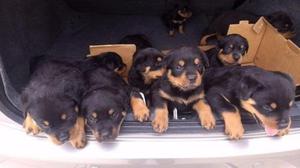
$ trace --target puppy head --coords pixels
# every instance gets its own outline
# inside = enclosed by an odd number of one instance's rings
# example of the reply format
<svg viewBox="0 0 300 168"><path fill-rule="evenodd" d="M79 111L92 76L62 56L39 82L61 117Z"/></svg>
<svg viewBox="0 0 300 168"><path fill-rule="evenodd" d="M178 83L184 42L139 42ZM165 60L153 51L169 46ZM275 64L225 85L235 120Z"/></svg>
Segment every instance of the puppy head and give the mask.
<svg viewBox="0 0 300 168"><path fill-rule="evenodd" d="M267 135L272 136L276 135L280 129L288 128L291 122L289 116L290 109L293 104L295 95L295 86L291 78L287 75L282 73L274 72L272 76L265 77L264 82L260 82L253 77L246 77L241 81L240 90L242 96L241 103L242 107L246 110L251 113L253 117L257 119L265 129Z"/></svg>
<svg viewBox="0 0 300 168"><path fill-rule="evenodd" d="M111 92L98 90L94 92L85 98L82 103L83 111L85 114L86 120L86 124L91 130L96 139L100 142L106 140L112 140L116 139L119 134L120 127L126 115L126 111L122 105L125 103L115 98L118 93Z"/></svg>
<svg viewBox="0 0 300 168"><path fill-rule="evenodd" d="M238 65L242 62L242 57L245 56L248 50L248 42L245 38L240 35L236 34L229 34L231 35L226 35L224 38L219 41L218 47L219 49L218 58L225 66Z"/></svg>
<svg viewBox="0 0 300 168"><path fill-rule="evenodd" d="M266 16L266 18L278 31L279 32L284 36L289 39L295 36L295 32L294 25L291 19L288 14L282 11L278 11Z"/></svg>
<svg viewBox="0 0 300 168"><path fill-rule="evenodd" d="M178 15L184 18L186 18L186 19L191 17L192 16L192 12L189 6L189 5L188 1L177 1L175 2L174 3L174 7Z"/></svg>
<svg viewBox="0 0 300 168"><path fill-rule="evenodd" d="M34 121L42 131L46 133L53 142L57 144L62 144L67 141L72 137L72 130L75 125L78 116L79 110L77 103L73 100L67 97L50 97L45 98L39 98L35 101L30 103L26 108L26 114L30 114L30 115Z"/></svg>
<svg viewBox="0 0 300 168"><path fill-rule="evenodd" d="M109 70L114 71L119 74L121 75L122 74L126 71L126 65L122 60L121 56L114 52L105 52L107 53L102 53L102 54L87 58L90 59L92 61L95 66L99 67L103 67Z"/></svg>
<svg viewBox="0 0 300 168"><path fill-rule="evenodd" d="M132 68L136 69L134 70L143 77L144 81L145 84L149 84L154 80L159 78L164 74L165 70L162 63L165 56L158 50L153 48L147 48L139 51L134 55L134 59Z"/></svg>
<svg viewBox="0 0 300 168"><path fill-rule="evenodd" d="M204 72L206 67L208 67L208 61L206 55L197 48L195 47L180 47L182 48L175 49L169 52L164 62L166 66L166 71L168 80L172 86L184 91L192 90L196 88L201 85L202 81L202 76Z"/></svg>

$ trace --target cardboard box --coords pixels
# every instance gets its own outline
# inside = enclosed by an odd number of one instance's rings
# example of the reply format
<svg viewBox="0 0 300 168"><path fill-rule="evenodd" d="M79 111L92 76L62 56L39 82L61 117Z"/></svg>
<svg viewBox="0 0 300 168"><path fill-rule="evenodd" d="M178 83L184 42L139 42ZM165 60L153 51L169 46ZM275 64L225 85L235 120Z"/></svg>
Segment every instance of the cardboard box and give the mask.
<svg viewBox="0 0 300 168"><path fill-rule="evenodd" d="M255 24L251 24L247 21L242 21L238 24L233 24L229 26L228 34L240 34L248 40L249 44L249 49L247 55L243 60L242 65L255 65L262 68L268 70L285 72L291 75L295 81L296 85L300 85L300 48L295 44L291 41L284 38L268 21L261 17Z"/></svg>
<svg viewBox="0 0 300 168"><path fill-rule="evenodd" d="M242 65L255 65L259 67L263 68L267 70L280 71L290 74L294 79L296 84L300 86L300 48L295 44L291 41L286 39L266 20L262 16L255 24L251 24L247 21L242 21L238 24L233 24L229 26L228 34L240 34L248 40L249 44L249 49L247 54L243 60ZM122 57L123 61L127 66L127 73L132 63L132 57L136 49L135 45L127 44L116 44L112 45L90 45L90 54L91 56L99 54L105 52L116 52ZM200 46L201 49L205 49L207 46ZM164 51L164 53L168 50Z"/></svg>

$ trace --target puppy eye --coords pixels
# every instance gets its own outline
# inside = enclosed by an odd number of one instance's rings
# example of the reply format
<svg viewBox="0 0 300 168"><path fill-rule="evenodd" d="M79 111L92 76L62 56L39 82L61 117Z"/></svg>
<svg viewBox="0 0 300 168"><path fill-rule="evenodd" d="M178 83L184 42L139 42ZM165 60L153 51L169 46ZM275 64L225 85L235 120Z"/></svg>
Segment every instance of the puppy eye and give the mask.
<svg viewBox="0 0 300 168"><path fill-rule="evenodd" d="M44 128L48 128L49 126L49 122L48 121L44 121L43 120L42 125Z"/></svg>
<svg viewBox="0 0 300 168"><path fill-rule="evenodd" d="M97 119L97 115L98 116L96 112L93 112L89 117L89 121L93 123L96 123Z"/></svg>
<svg viewBox="0 0 300 168"><path fill-rule="evenodd" d="M157 57L157 62L161 62L162 60L162 58L161 57Z"/></svg>
<svg viewBox="0 0 300 168"><path fill-rule="evenodd" d="M183 69L183 66L179 65L177 65L176 67L176 71L177 70L179 71Z"/></svg>
<svg viewBox="0 0 300 168"><path fill-rule="evenodd" d="M66 120L67 119L67 115L65 113L61 115L61 120Z"/></svg>
<svg viewBox="0 0 300 168"><path fill-rule="evenodd" d="M263 105L262 108L267 111L269 112L273 111L273 108L271 106L267 105Z"/></svg>

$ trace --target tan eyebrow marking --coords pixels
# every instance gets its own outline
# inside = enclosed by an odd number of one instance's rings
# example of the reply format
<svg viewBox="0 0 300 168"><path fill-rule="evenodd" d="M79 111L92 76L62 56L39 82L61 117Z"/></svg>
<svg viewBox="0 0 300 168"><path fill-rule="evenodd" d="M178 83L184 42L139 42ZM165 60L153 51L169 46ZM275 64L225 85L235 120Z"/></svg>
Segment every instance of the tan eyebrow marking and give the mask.
<svg viewBox="0 0 300 168"><path fill-rule="evenodd" d="M49 126L49 122L45 120L44 122L43 120L43 124L46 126Z"/></svg>
<svg viewBox="0 0 300 168"><path fill-rule="evenodd" d="M196 58L194 61L194 62L197 66L200 62L199 58Z"/></svg>
<svg viewBox="0 0 300 168"><path fill-rule="evenodd" d="M111 108L108 112L109 115L112 115L114 112L113 108L112 110Z"/></svg>
<svg viewBox="0 0 300 168"><path fill-rule="evenodd" d="M186 63L182 60L181 60L177 63L181 66L184 66L185 64Z"/></svg>
<svg viewBox="0 0 300 168"><path fill-rule="evenodd" d="M78 114L79 110L79 107L76 105L74 109L76 113L77 112Z"/></svg>
<svg viewBox="0 0 300 168"><path fill-rule="evenodd" d="M274 109L275 109L277 108L277 104L274 102L269 105Z"/></svg>
<svg viewBox="0 0 300 168"><path fill-rule="evenodd" d="M63 120L66 120L67 116L64 112L61 116L62 121Z"/></svg>
<svg viewBox="0 0 300 168"><path fill-rule="evenodd" d="M162 58L161 57L157 57L157 61L160 62L162 61Z"/></svg>
<svg viewBox="0 0 300 168"><path fill-rule="evenodd" d="M92 115L93 118L97 118L97 113L95 112L93 112Z"/></svg>

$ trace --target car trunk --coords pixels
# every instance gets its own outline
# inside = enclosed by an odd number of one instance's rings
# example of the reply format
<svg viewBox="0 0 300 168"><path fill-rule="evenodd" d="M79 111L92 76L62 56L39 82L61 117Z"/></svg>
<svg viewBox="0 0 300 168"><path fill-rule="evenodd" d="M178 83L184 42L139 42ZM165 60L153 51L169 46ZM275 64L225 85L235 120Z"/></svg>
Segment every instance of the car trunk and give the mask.
<svg viewBox="0 0 300 168"><path fill-rule="evenodd" d="M160 18L161 13L169 6L169 0L156 0L152 1L134 0L124 1L118 0L104 1L90 0L86 1L82 0L59 0L55 1L47 0L11 0L11 1L0 1L0 19L1 23L0 30L0 65L1 76L0 107L2 112L15 121L21 124L23 120L22 109L19 96L21 91L29 80L29 61L31 57L42 55L58 58L80 59L89 54L89 45L104 44L116 44L124 35L131 34L142 33L149 37L150 40L157 49L166 50L184 45L198 45L201 37L202 32L210 22L212 17L222 11L229 10L234 7L260 14L265 14L277 10L281 10L288 11L294 20L296 25L296 30L299 30L300 24L299 2L289 0L282 4L281 0L273 1L252 1L226 0L211 0L203 1L191 0L193 16L186 26L186 33L182 35L177 33L174 37L170 37ZM192 133L201 133L206 134L210 133L201 128L199 123L197 117L181 116L177 119L171 119L169 129L167 133ZM128 115L126 120L120 133L152 133L151 122L140 123L133 121L132 116ZM300 127L300 104L297 100L292 110L293 127ZM249 117L245 117L244 121L247 132L254 132L262 129L254 120ZM212 132L218 132L223 130L223 121L217 120L217 128ZM300 38L299 33L293 40L298 46L300 43Z"/></svg>

